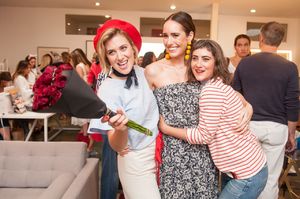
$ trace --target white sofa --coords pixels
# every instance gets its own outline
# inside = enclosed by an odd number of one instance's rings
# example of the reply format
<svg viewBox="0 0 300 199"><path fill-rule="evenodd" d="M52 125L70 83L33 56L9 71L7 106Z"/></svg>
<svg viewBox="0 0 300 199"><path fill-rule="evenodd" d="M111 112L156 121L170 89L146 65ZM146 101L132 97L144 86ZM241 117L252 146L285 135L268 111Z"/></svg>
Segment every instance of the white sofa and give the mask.
<svg viewBox="0 0 300 199"><path fill-rule="evenodd" d="M98 159L91 158L87 158L86 149L86 144L81 142L34 142L12 141L0 141L0 199L98 199L99 192L98 179Z"/></svg>

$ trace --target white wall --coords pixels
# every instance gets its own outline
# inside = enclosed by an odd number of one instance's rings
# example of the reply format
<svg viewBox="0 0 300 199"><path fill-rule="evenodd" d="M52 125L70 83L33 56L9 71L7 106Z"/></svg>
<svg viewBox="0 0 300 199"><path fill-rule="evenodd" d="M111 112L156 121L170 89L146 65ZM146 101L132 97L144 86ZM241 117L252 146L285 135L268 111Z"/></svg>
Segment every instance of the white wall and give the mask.
<svg viewBox="0 0 300 199"><path fill-rule="evenodd" d="M39 46L54 47L69 47L71 51L76 48L82 48L85 52L86 46L86 40L92 40L94 36L86 35L65 35L65 14L105 15L108 14L113 18L117 18L129 21L135 25L139 30L139 20L140 16L158 17L167 17L170 13L133 12L111 11L96 10L76 9L66 9L34 8L8 7L0 7L0 25L1 29L0 34L0 62L6 58L11 69L11 72L15 68L19 60L24 59L29 53L36 54L37 48ZM161 39L153 38L145 38L143 42L161 42ZM203 17L200 15L195 15L195 17Z"/></svg>
<svg viewBox="0 0 300 199"><path fill-rule="evenodd" d="M288 24L288 29L287 42L282 43L279 47L279 49L286 50L292 50L293 54L293 60L296 61L295 56L298 52L299 57L299 50L300 45L298 41L300 33L299 26L299 19L279 18L254 17L239 16L239 17L235 16L221 15L220 17L219 24L218 41L223 48L224 52L225 52L226 56L232 56L234 52L233 42L236 35L241 34L246 34L247 22L263 22L261 23L272 21L277 21L281 23L285 23ZM258 48L258 42L254 41L251 44L251 48ZM300 62L297 63L300 64Z"/></svg>
<svg viewBox="0 0 300 199"><path fill-rule="evenodd" d="M29 53L36 54L37 46L60 47L69 47L71 51L76 48L82 48L85 52L86 46L86 40L92 40L94 36L86 35L65 35L65 14L107 15L108 13L113 18L117 18L129 21L135 25L139 30L139 19L141 16L146 17L166 17L171 13L120 11L91 10L83 9L31 8L11 7L0 7L0 62L5 58L8 60L9 66L13 71L19 60L24 59ZM218 37L218 41L223 48L226 56L231 56L233 53L233 39L238 34L246 32L246 21L257 22L265 22L275 20L279 22L288 24L288 41L280 46L280 49L287 49L293 51L293 59L300 67L300 19L276 18L247 17L243 16L229 16L221 15L219 19ZM209 19L210 15L191 13L192 17L196 19ZM144 37L142 42L161 42L161 38L154 38ZM257 42L253 42L252 47L258 48Z"/></svg>

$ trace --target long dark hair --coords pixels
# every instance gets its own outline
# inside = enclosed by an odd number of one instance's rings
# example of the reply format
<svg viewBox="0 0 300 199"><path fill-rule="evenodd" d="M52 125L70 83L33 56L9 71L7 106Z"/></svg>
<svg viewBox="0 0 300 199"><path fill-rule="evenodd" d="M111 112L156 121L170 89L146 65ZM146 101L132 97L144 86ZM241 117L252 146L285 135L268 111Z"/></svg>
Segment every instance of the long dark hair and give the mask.
<svg viewBox="0 0 300 199"><path fill-rule="evenodd" d="M194 51L198 49L202 49L204 48L208 50L213 56L215 60L215 65L212 78L214 80L218 77L222 79L223 83L229 85L230 83L230 74L228 70L226 58L224 56L222 49L218 43L212 40L198 40L193 44L192 49L192 53L191 53L193 56ZM189 81L194 81L196 80L192 71L191 66L191 61L189 62L188 75Z"/></svg>
<svg viewBox="0 0 300 199"><path fill-rule="evenodd" d="M146 52L143 57L143 62L141 63L141 67L145 68L145 67L153 62L153 58L155 55L151 50L150 52Z"/></svg>
<svg viewBox="0 0 300 199"><path fill-rule="evenodd" d="M251 44L251 40L249 36L245 34L240 34L236 36L234 40L234 46L238 45L237 44L237 41L242 38L247 39L249 43L249 46Z"/></svg>
<svg viewBox="0 0 300 199"><path fill-rule="evenodd" d="M36 60L36 57L32 55L27 55L25 58L26 62L27 60L29 64L32 59ZM36 68L36 65L34 65L33 68Z"/></svg>
<svg viewBox="0 0 300 199"><path fill-rule="evenodd" d="M195 36L195 33L196 29L191 16L188 13L181 11L174 13L170 15L170 16L165 19L164 23L164 25L167 21L172 20L182 25L183 28L187 36L188 34L189 36L190 32L193 32Z"/></svg>
<svg viewBox="0 0 300 199"><path fill-rule="evenodd" d="M82 62L83 63L86 65L88 65L90 68L91 64L91 63L87 58L85 54L82 50L83 49L78 48L74 50L71 53L71 58L73 62L74 66L72 67L75 67L80 63Z"/></svg>
<svg viewBox="0 0 300 199"><path fill-rule="evenodd" d="M29 62L25 60L23 60L19 61L19 62L13 75L13 80L19 75L21 75L25 77L27 80L28 74L24 74L24 72L27 68L28 70L29 64Z"/></svg>

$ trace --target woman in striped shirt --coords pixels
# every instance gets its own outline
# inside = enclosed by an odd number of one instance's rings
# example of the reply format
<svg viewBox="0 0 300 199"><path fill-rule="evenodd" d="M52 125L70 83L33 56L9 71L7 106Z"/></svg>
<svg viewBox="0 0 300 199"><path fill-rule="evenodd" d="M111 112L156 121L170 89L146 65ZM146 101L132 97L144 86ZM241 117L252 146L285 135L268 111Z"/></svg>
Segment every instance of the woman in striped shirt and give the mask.
<svg viewBox="0 0 300 199"><path fill-rule="evenodd" d="M265 155L255 135L249 130L248 125L243 129L237 129L237 124L243 105L242 99L239 96L229 85L230 76L224 56L221 47L215 42L211 40L200 40L193 44L191 66L189 70L190 81L196 80L200 81L203 86L200 96L199 106L200 110L198 127L194 129L180 129L169 126L161 119L160 124L160 128L163 133L185 140L192 144L207 144L211 153L213 161L220 171L228 175L230 179L220 194L219 198L244 198L251 199L257 198L265 186L268 174Z"/></svg>

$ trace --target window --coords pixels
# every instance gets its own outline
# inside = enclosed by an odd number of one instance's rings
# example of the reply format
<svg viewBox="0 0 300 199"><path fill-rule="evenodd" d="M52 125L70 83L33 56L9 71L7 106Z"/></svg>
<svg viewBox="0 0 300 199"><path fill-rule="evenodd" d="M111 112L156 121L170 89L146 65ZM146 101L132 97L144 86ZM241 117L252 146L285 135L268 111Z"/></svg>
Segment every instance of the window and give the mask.
<svg viewBox="0 0 300 199"><path fill-rule="evenodd" d="M83 15L71 15L67 14L65 17L65 28L66 34L79 35L95 35L97 31L97 28L102 25L105 21L109 20L111 18L105 18L105 16L101 16Z"/></svg>
<svg viewBox="0 0 300 199"><path fill-rule="evenodd" d="M146 52L152 51L156 56L157 58L160 54L160 53L164 52L165 48L163 44L161 43L153 43L143 42L142 45L142 47L139 53L139 56L143 56Z"/></svg>

